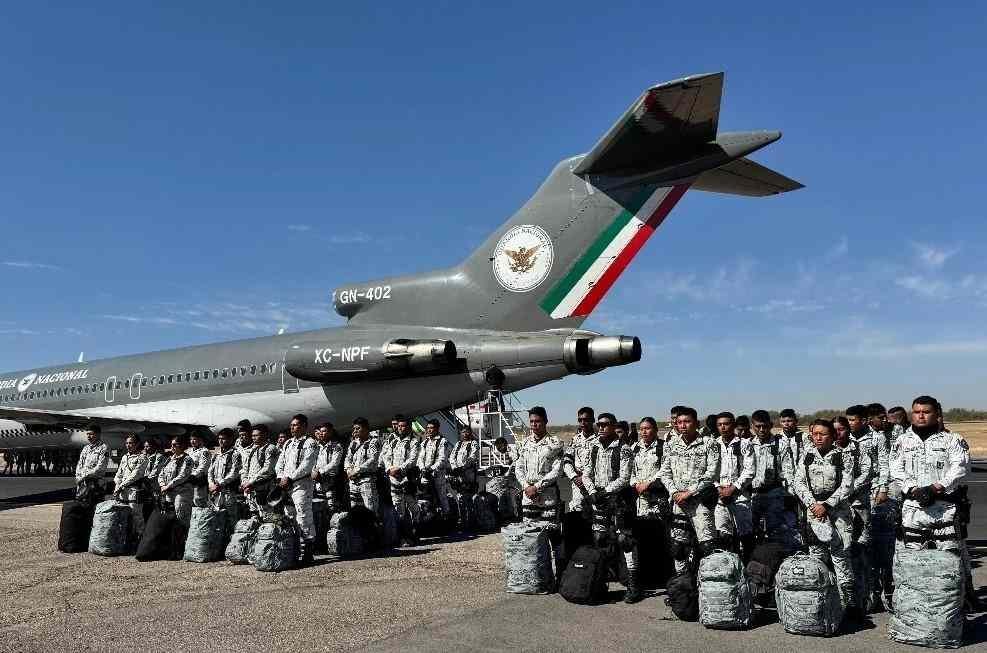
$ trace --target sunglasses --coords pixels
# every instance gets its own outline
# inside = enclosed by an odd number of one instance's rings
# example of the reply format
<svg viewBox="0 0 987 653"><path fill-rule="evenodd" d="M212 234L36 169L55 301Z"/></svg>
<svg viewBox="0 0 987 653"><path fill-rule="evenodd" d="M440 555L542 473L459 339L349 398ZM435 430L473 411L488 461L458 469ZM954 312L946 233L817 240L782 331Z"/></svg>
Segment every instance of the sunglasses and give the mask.
<svg viewBox="0 0 987 653"><path fill-rule="evenodd" d="M584 417L580 417L576 419L579 422L593 422L593 418Z"/></svg>
<svg viewBox="0 0 987 653"><path fill-rule="evenodd" d="M595 424L599 427L603 428L604 427L611 426L615 423L608 421L600 421Z"/></svg>

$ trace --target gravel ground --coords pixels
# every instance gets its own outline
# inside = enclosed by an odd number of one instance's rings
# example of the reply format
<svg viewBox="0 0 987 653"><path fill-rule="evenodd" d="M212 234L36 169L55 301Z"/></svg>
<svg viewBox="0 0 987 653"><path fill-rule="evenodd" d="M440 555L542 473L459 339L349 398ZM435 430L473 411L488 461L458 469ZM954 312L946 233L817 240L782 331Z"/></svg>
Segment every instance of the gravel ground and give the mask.
<svg viewBox="0 0 987 653"><path fill-rule="evenodd" d="M764 650L835 651L911 650L886 640L886 615L875 615L872 625L830 640L786 635L777 623L769 623L744 633L713 631L673 620L660 595L635 605L573 606L554 596L527 597L504 594L499 536L426 545L392 557L345 561L320 560L316 567L275 574L258 572L248 566L170 562L139 563L132 558L103 558L87 554L68 555L55 551L59 504L47 504L0 511L0 559L6 561L0 573L0 651L236 651L341 651L346 650L463 651L580 651L595 650L760 651ZM984 614L971 619L968 650L987 650L987 629ZM977 585L984 586L987 575L978 563ZM618 586L612 586L612 598L619 599Z"/></svg>

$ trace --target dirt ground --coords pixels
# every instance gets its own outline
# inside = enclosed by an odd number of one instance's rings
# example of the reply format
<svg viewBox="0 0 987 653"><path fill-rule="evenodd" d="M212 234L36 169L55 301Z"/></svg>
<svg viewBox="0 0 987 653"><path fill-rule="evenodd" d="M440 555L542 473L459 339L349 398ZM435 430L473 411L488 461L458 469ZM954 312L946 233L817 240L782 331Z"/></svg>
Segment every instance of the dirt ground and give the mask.
<svg viewBox="0 0 987 653"><path fill-rule="evenodd" d="M952 424L946 424L949 429L963 436L969 445L971 457L980 459L987 458L987 421L979 422L960 422Z"/></svg>

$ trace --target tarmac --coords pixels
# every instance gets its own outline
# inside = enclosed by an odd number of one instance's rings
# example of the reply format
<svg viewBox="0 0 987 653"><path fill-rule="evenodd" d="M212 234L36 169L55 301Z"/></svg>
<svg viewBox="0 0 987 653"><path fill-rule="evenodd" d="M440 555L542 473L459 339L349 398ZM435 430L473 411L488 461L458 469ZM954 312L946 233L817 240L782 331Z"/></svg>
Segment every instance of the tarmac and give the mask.
<svg viewBox="0 0 987 653"><path fill-rule="evenodd" d="M498 534L453 541L432 542L385 557L353 560L317 559L317 566L275 574L226 563L138 562L132 558L103 558L89 554L63 554L55 550L60 504L71 493L72 478L0 476L0 651L139 651L178 650L209 651L534 651L652 651L660 648L681 651L859 651L914 650L887 640L887 614L875 614L856 631L825 639L787 635L770 613L749 632L714 631L673 619L660 590L637 605L623 605L619 585L611 585L610 604L592 607L570 605L556 595L534 596L509 595L504 592L501 542ZM970 542L980 600L987 600L987 507L987 462L976 464L970 487L974 508ZM987 650L987 614L969 616L965 650Z"/></svg>

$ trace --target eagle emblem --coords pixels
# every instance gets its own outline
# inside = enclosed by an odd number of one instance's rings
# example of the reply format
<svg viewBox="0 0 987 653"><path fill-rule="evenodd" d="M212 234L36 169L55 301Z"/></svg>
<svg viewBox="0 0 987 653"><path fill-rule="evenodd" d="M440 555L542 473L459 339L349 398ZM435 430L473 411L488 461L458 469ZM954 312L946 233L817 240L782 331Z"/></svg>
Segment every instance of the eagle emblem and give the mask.
<svg viewBox="0 0 987 653"><path fill-rule="evenodd" d="M509 266L512 272L519 273L525 273L529 271L534 267L538 260L537 254L542 245L539 244L529 248L522 246L515 250L505 249L504 253L510 260Z"/></svg>

